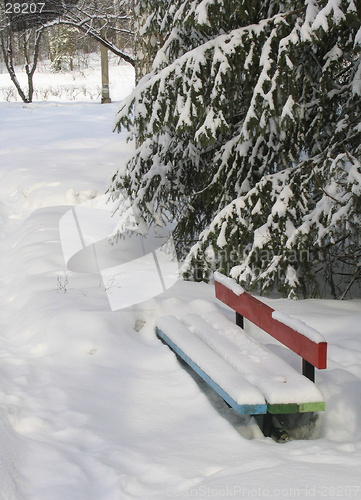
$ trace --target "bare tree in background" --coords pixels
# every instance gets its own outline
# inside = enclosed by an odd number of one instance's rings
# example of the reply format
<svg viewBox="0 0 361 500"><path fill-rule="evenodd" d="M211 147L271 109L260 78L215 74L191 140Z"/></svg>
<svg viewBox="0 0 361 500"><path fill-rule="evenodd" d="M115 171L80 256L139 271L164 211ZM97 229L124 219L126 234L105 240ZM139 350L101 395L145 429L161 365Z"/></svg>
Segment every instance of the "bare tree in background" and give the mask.
<svg viewBox="0 0 361 500"><path fill-rule="evenodd" d="M63 24L74 27L101 43L109 50L113 53L134 66L134 58L128 53L121 49L120 45L125 36L128 40L132 36L131 23L131 17L126 8L126 3L118 0L80 0L77 5L64 11L63 13L44 25L46 28L58 24Z"/></svg>
<svg viewBox="0 0 361 500"><path fill-rule="evenodd" d="M7 70L23 102L28 103L32 101L34 91L33 78L37 65L38 60L40 43L44 28L31 28L21 33L18 37L19 44L21 47L25 63L24 65L27 78L27 91L23 90L16 75L14 60L14 34L8 26L0 31L0 36L1 48Z"/></svg>

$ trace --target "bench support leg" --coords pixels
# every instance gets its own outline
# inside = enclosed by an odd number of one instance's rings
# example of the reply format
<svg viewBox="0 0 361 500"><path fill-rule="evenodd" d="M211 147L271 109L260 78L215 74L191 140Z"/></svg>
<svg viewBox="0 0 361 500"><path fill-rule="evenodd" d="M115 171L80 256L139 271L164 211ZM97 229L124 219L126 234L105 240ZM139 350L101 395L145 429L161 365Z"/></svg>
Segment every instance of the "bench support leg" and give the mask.
<svg viewBox="0 0 361 500"><path fill-rule="evenodd" d="M261 430L265 437L271 437L272 433L272 416L271 414L267 412L266 414L262 416Z"/></svg>
<svg viewBox="0 0 361 500"><path fill-rule="evenodd" d="M236 322L237 326L242 327L240 328L244 329L244 317L240 314L237 312L236 313Z"/></svg>
<svg viewBox="0 0 361 500"><path fill-rule="evenodd" d="M304 359L302 359L302 372L304 376L305 376L313 382L315 382L315 367L310 363Z"/></svg>
<svg viewBox="0 0 361 500"><path fill-rule="evenodd" d="M284 442L289 440L289 436L287 432L284 427L284 423L282 419L282 415L278 416L277 415L273 415L267 412L266 414L262 415L256 415L255 419L265 437L272 437L275 441L280 442Z"/></svg>

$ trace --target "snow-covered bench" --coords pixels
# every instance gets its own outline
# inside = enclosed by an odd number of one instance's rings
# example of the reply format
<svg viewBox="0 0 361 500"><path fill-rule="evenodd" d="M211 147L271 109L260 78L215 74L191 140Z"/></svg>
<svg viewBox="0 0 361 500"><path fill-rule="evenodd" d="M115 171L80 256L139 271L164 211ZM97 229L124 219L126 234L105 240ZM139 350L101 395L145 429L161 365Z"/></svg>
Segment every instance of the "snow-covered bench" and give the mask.
<svg viewBox="0 0 361 500"><path fill-rule="evenodd" d="M242 327L232 322L221 313L214 311L202 316L190 314L177 318L173 316L164 316L157 319L156 326L157 335L164 342L197 373L238 413L255 415L268 413L273 415L321 411L325 409L324 398L315 384L244 331ZM320 334L302 323L275 311L245 292L232 280L216 273L216 296L236 311L240 322L240 315L246 317L302 356L308 364L322 368L326 368L326 344ZM293 323L297 330L292 328L285 323Z"/></svg>

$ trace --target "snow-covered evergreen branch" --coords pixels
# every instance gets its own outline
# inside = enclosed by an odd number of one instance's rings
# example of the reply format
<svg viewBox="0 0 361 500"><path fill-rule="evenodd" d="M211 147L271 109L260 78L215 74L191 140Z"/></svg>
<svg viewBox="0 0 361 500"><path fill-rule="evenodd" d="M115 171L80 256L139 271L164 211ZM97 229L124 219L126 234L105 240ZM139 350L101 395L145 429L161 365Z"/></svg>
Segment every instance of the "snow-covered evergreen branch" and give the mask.
<svg viewBox="0 0 361 500"><path fill-rule="evenodd" d="M188 258L187 275L197 274L197 279L209 278L209 273L216 264L243 283L264 291L275 286L286 295L323 293L325 279L334 296L340 296L354 277L359 259L357 221L361 220L360 203L361 86L360 81L360 12L352 0L332 0L277 3L270 0L265 2L206 0L179 3L166 11L154 8L148 19L143 32L170 29L155 57L152 71L143 78L117 114L115 127L126 127L138 146L134 154L114 178L110 191L114 199L124 188L133 200L135 211L143 221L161 220L163 214L172 215L178 222L175 234L181 254L203 234ZM224 253L225 247L229 252L236 247L238 258L229 266ZM255 259L256 249L267 250L269 257L260 265ZM309 249L307 263L297 252Z"/></svg>

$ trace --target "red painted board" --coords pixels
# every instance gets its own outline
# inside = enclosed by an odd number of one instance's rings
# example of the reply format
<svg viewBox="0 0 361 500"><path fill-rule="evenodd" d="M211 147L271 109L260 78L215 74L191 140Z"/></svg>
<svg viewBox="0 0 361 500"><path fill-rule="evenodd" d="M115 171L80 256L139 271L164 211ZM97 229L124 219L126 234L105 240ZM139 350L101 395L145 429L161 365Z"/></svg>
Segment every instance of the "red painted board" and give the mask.
<svg viewBox="0 0 361 500"><path fill-rule="evenodd" d="M238 296L231 290L222 284L216 281L215 286L216 297L233 309L269 334L313 365L319 369L325 369L327 365L327 342L322 342L317 344L310 339L288 326L271 317L274 310L256 298L246 292Z"/></svg>

